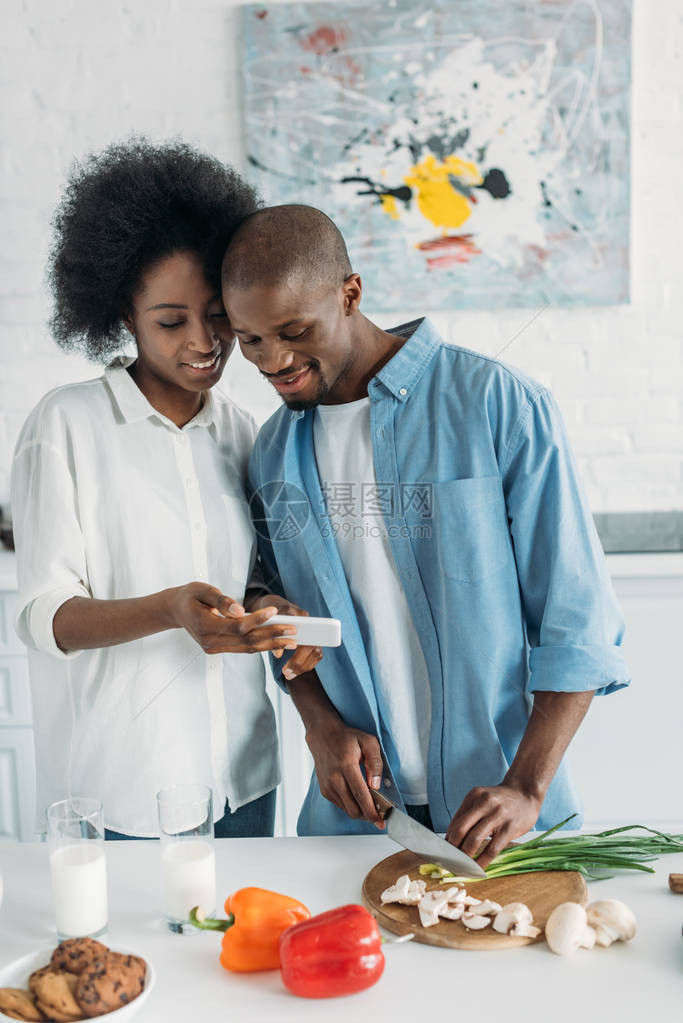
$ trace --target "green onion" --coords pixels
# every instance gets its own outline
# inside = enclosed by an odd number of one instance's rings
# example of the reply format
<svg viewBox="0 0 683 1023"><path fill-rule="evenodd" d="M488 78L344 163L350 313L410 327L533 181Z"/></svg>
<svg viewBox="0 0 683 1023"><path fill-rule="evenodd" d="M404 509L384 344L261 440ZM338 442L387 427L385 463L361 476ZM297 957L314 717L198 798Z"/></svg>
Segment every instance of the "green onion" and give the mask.
<svg viewBox="0 0 683 1023"><path fill-rule="evenodd" d="M594 881L614 876L612 870L633 870L654 873L654 868L645 865L664 853L683 853L683 835L667 834L642 825L629 825L593 834L549 837L573 819L575 814L527 842L507 847L485 869L487 879L544 870L573 870ZM442 884L451 884L456 881L471 884L474 879L458 877L436 864L426 864L420 867L420 873L440 879ZM627 835L626 832L645 831L646 835Z"/></svg>

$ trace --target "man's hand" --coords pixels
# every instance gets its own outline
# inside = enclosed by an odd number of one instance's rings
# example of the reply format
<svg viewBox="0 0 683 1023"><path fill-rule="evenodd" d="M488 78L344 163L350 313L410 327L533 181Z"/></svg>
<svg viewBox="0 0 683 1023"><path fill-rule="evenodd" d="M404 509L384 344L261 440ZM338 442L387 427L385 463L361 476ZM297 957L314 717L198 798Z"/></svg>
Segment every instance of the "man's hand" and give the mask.
<svg viewBox="0 0 683 1023"><path fill-rule="evenodd" d="M491 787L478 787L471 790L452 819L445 838L471 857L483 847L481 854L476 861L484 868L513 840L531 830L539 815L543 800L509 783Z"/></svg>
<svg viewBox="0 0 683 1023"><path fill-rule="evenodd" d="M532 712L524 734L509 770L499 786L479 787L470 790L450 824L445 838L471 856L485 846L477 861L485 868L511 841L533 828L538 818L545 795L569 743L586 713L594 694L592 690L578 692L540 691L535 693Z"/></svg>
<svg viewBox="0 0 683 1023"><path fill-rule="evenodd" d="M340 720L332 727L328 719L327 725L313 730L307 729L306 740L313 756L317 778L322 795L353 819L364 818L380 828L386 827L378 814L369 788L380 788L383 766L379 743L375 736L346 726ZM361 764L365 772L365 778L361 769Z"/></svg>
<svg viewBox="0 0 683 1023"><path fill-rule="evenodd" d="M277 612L273 605L268 605L253 613L247 614L244 607L214 587L204 583L194 582L167 591L169 620L173 626L184 628L207 654L230 653L251 653L280 649L295 649L294 628L279 625L267 626L267 620Z"/></svg>
<svg viewBox="0 0 683 1023"><path fill-rule="evenodd" d="M321 648L308 646L299 646L295 645L295 652L286 663L282 673L286 679L290 680L308 671L313 670L323 656ZM249 609L253 611L267 607L278 609L276 614L308 617L309 613L283 597L271 593L256 598L249 603ZM273 654L277 657L282 657L284 650L273 649ZM292 649L288 645L286 649Z"/></svg>

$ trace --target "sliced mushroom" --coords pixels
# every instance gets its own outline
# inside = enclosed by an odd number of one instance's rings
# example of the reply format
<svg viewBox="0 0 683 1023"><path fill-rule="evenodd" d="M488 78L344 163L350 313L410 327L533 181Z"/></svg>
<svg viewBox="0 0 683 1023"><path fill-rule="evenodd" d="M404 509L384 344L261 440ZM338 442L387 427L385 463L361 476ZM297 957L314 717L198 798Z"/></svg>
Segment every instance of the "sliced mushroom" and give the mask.
<svg viewBox="0 0 683 1023"><path fill-rule="evenodd" d="M411 883L407 893L401 901L402 904L407 905L418 905L425 893L426 887L426 882L421 880L414 880Z"/></svg>
<svg viewBox="0 0 683 1023"><path fill-rule="evenodd" d="M401 875L394 884L381 893L381 902L384 904L395 902L400 902L408 893L411 883L410 875Z"/></svg>
<svg viewBox="0 0 683 1023"><path fill-rule="evenodd" d="M579 903L568 902L559 905L551 912L545 927L545 938L552 951L559 955L566 955L571 954L579 948L592 948L596 939L595 931L588 925L586 910Z"/></svg>
<svg viewBox="0 0 683 1023"><path fill-rule="evenodd" d="M400 900L400 904L408 906L418 906L424 893L417 889L409 889L409 890L405 897Z"/></svg>
<svg viewBox="0 0 683 1023"><path fill-rule="evenodd" d="M423 928L435 925L438 921L440 911L447 906L447 893L439 890L427 892L423 895L418 905L418 911Z"/></svg>
<svg viewBox="0 0 683 1023"><path fill-rule="evenodd" d="M457 885L444 890L447 890L449 904L463 903L463 901L467 896L466 889Z"/></svg>
<svg viewBox="0 0 683 1023"><path fill-rule="evenodd" d="M452 904L448 904L439 911L438 915L442 918L454 920L460 919L465 911L465 907L459 903Z"/></svg>
<svg viewBox="0 0 683 1023"><path fill-rule="evenodd" d="M473 906L479 906L482 900L480 900L472 896L465 895L457 901L461 901L463 905L472 907Z"/></svg>
<svg viewBox="0 0 683 1023"><path fill-rule="evenodd" d="M461 919L466 928L472 930L479 930L483 929L491 924L491 918L488 916L483 916L477 913L469 912L463 912Z"/></svg>
<svg viewBox="0 0 683 1023"><path fill-rule="evenodd" d="M506 905L496 914L493 924L493 929L502 934L509 934L515 926L532 923L532 913L526 905L518 902L514 902Z"/></svg>
<svg viewBox="0 0 683 1023"><path fill-rule="evenodd" d="M397 879L394 885L384 891L380 896L382 904L397 903L405 905L418 905L425 892L426 886L426 882L422 880L411 880L408 875L403 875Z"/></svg>
<svg viewBox="0 0 683 1023"><path fill-rule="evenodd" d="M540 929L533 925L532 913L526 905L521 903L511 903L497 910L492 927L500 933L515 936L535 938L541 933ZM482 912L482 907L478 907L478 912Z"/></svg>
<svg viewBox="0 0 683 1023"><path fill-rule="evenodd" d="M483 900L476 907L477 914L487 916L498 914L502 909L501 905L494 901L490 900Z"/></svg>
<svg viewBox="0 0 683 1023"><path fill-rule="evenodd" d="M626 904L618 900L601 900L589 904L586 910L588 924L595 930L595 943L603 947L607 947L615 941L627 941L633 938L636 932L636 917Z"/></svg>

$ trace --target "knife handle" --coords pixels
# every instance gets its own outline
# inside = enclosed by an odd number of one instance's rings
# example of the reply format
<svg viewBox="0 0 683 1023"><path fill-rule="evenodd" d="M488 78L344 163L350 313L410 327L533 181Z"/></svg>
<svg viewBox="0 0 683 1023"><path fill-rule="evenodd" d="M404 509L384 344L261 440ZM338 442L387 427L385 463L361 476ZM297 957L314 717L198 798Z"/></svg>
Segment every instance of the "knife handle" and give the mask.
<svg viewBox="0 0 683 1023"><path fill-rule="evenodd" d="M393 804L388 800L377 790L370 790L374 802L379 816L382 820L386 820L389 814L394 808Z"/></svg>

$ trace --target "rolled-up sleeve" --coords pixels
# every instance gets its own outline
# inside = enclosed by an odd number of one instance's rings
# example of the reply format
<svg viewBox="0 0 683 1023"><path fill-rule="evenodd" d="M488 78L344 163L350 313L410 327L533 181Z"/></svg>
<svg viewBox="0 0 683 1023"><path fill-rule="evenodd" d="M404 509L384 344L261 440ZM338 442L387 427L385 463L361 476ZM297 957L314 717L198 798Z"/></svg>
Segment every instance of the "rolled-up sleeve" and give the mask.
<svg viewBox="0 0 683 1023"><path fill-rule="evenodd" d="M87 577L85 546L79 520L75 481L68 463L68 453L60 443L65 427L56 417L45 415L39 407L29 418L20 436L13 460L11 480L11 503L16 544L19 597L15 628L20 639L29 647L62 659L76 657L81 651L63 652L57 644L53 632L53 618L59 607L74 596L91 597Z"/></svg>
<svg viewBox="0 0 683 1023"><path fill-rule="evenodd" d="M583 490L558 407L549 392L542 390L529 399L511 436L502 473L530 651L528 691L596 691L600 696L629 685L629 672L621 650L624 626L603 553Z"/></svg>

